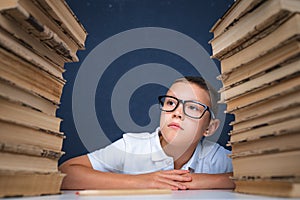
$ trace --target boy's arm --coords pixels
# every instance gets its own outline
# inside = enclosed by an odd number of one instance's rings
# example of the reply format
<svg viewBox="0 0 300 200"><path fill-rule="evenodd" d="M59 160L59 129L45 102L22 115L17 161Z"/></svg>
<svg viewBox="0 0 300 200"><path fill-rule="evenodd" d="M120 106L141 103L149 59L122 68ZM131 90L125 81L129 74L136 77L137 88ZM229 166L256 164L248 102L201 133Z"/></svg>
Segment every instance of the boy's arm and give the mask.
<svg viewBox="0 0 300 200"><path fill-rule="evenodd" d="M184 184L187 188L188 189L233 189L235 188L235 184L234 183L229 177L233 175L232 173L214 174L209 174L193 173L195 174L191 174L192 178L192 181L184 183Z"/></svg>
<svg viewBox="0 0 300 200"><path fill-rule="evenodd" d="M186 170L178 170L162 171L145 174L138 175L116 174L118 173L104 172L98 171L93 169L88 157L89 156L84 155L69 160L59 166L59 170L67 175L64 179L62 185L62 189L114 189L155 188L166 188L175 190L178 189L187 189L181 182L191 181L191 177Z"/></svg>

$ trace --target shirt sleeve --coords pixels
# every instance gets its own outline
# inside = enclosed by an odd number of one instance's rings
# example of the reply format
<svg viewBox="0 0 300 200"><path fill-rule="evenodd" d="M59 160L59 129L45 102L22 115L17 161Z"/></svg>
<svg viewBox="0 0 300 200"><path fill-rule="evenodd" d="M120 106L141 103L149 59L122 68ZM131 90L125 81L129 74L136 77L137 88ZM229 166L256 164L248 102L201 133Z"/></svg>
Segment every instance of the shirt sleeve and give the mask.
<svg viewBox="0 0 300 200"><path fill-rule="evenodd" d="M199 158L198 167L198 173L218 174L221 173L228 173L233 171L232 162L231 157L230 159L228 155L232 152L222 147L224 146L221 146L217 143L211 144L213 143L205 143L209 145L205 145L204 150Z"/></svg>
<svg viewBox="0 0 300 200"><path fill-rule="evenodd" d="M124 161L125 155L125 143L123 139L120 139L115 142L102 149L97 150L93 152L87 154L93 168L93 169L105 172L122 172L123 170Z"/></svg>
<svg viewBox="0 0 300 200"><path fill-rule="evenodd" d="M212 158L212 163L215 163L214 169L215 167L215 171L216 169L215 173L226 173L233 172L232 161L230 157L229 159L229 154L232 152L226 149L222 146L218 145L218 148L215 155Z"/></svg>

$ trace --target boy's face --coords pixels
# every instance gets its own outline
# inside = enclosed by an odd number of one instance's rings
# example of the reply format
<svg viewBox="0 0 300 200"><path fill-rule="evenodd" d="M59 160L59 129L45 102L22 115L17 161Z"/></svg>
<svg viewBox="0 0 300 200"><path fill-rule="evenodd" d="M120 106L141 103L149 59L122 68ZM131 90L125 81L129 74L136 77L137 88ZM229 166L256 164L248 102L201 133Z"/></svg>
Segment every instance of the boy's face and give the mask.
<svg viewBox="0 0 300 200"><path fill-rule="evenodd" d="M207 110L201 119L195 119L185 115L183 109L183 105L180 103L174 111L170 112L161 111L160 123L160 127L163 138L168 144L174 146L184 146L188 147L192 144L198 143L203 136L209 124L210 118L210 114ZM192 100L200 102L210 107L210 100L208 92L193 83L185 82L176 82L170 88L166 95L172 96L182 100Z"/></svg>

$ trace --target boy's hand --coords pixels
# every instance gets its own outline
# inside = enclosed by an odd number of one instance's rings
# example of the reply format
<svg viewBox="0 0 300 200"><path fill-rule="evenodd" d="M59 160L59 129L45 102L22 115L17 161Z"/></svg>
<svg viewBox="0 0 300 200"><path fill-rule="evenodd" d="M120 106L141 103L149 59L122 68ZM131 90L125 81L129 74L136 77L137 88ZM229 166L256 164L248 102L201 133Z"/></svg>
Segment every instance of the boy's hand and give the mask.
<svg viewBox="0 0 300 200"><path fill-rule="evenodd" d="M184 182L189 182L193 181L191 175L188 170L168 170L164 171L160 171L146 174L135 175L138 180L137 182L141 188L165 188L175 190L179 190L177 189L184 190L188 188L186 186L181 183Z"/></svg>

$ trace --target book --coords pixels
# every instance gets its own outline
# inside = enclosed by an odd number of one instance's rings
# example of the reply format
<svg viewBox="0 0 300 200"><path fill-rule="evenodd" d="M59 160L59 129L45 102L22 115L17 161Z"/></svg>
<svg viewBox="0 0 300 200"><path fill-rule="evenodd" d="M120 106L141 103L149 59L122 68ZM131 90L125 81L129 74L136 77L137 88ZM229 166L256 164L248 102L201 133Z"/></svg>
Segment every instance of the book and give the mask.
<svg viewBox="0 0 300 200"><path fill-rule="evenodd" d="M297 149L285 151L273 152L263 152L259 150L251 152L247 155L243 154L239 154L231 155L234 171L233 173L234 177L278 177L289 176L291 177L300 175L300 159L298 159L300 155L300 151L299 146Z"/></svg>
<svg viewBox="0 0 300 200"><path fill-rule="evenodd" d="M34 24L35 22L31 20L34 19L38 20L41 24L36 24L36 26L41 27L47 26L53 33L59 37L66 45L70 51L69 53L75 56L78 49L83 50L84 48L84 42L87 35L86 31L70 8L69 7L64 0L55 1L55 5L51 1L21 0L2 0L1 3L3 9L10 9L15 10L19 8L24 11L24 10L30 14L30 21ZM36 37L40 38L40 33ZM48 33L46 29L44 33ZM57 45L53 50L57 49ZM26 26L21 26L26 29ZM69 17L66 19L67 15ZM43 36L47 36L47 34ZM60 47L62 47L60 43Z"/></svg>
<svg viewBox="0 0 300 200"><path fill-rule="evenodd" d="M24 31L19 27L17 23L13 24L13 22L9 22L0 12L0 26L1 32L5 32L9 35L13 36L11 39L21 44L28 49L37 55L38 55L49 62L59 67L63 67L64 63L65 63L63 59L53 51L49 51L41 42Z"/></svg>
<svg viewBox="0 0 300 200"><path fill-rule="evenodd" d="M291 133L299 131L300 125L300 120L299 116L294 118L268 124L266 124L263 126L259 126L250 128L246 130L234 131L230 131L230 142L236 142L248 140L252 140L260 138L264 136L279 134L284 133Z"/></svg>
<svg viewBox="0 0 300 200"><path fill-rule="evenodd" d="M22 42L24 42L27 47L32 49L35 53L63 67L65 62L74 62L78 61L76 54L74 54L63 40L47 26L42 24L39 20L35 18L27 11L20 5L16 5L12 7L0 8L0 26L5 30L14 36L14 37Z"/></svg>
<svg viewBox="0 0 300 200"><path fill-rule="evenodd" d="M297 106L291 106L285 109L265 114L266 115L257 116L254 118L241 121L236 121L238 120L233 121L229 124L233 126L233 128L232 132L240 132L250 130L257 127L261 127L272 124L281 122L286 120L295 118L300 117L300 107L299 105Z"/></svg>
<svg viewBox="0 0 300 200"><path fill-rule="evenodd" d="M300 196L300 182L299 177L284 177L282 178L267 178L263 179L257 178L238 178L234 179L235 181L236 186L235 190L236 192L252 194L263 195L273 196L280 197L286 197L299 198Z"/></svg>
<svg viewBox="0 0 300 200"><path fill-rule="evenodd" d="M64 84L65 84L65 80L59 78L55 76L51 75L46 71L42 70L31 63L29 63L19 58L15 55L11 53L0 47L0 70L1 74L0 75L1 79L11 82L13 84L21 86L25 89L33 92L52 102L57 105L59 105L62 92Z"/></svg>
<svg viewBox="0 0 300 200"><path fill-rule="evenodd" d="M298 40L300 37L300 14L294 14L290 19L285 22L275 30L263 38L252 44L246 48L239 51L235 54L227 58L221 60L221 69L222 73L230 71L239 66L243 64L249 63L249 62L258 58L266 54L273 49L279 48L279 47L288 43L293 40ZM274 1L269 1L272 2Z"/></svg>
<svg viewBox="0 0 300 200"><path fill-rule="evenodd" d="M227 104L226 113L234 114L235 118L230 124L233 129L229 132L230 140L227 145L232 148L233 179L236 184L235 192L243 192L253 194L269 195L289 197L299 197L300 193L294 191L299 189L300 159L299 135L300 125L300 62L299 58L300 52L300 2L296 0L248 1L240 0L235 2L222 18L212 29L215 37L211 41L213 52L212 58L220 59L222 74L217 78L223 82L223 86L219 91L222 99L218 102Z"/></svg>
<svg viewBox="0 0 300 200"><path fill-rule="evenodd" d="M40 95L21 86L13 83L10 81L3 79L0 76L0 95L5 96L6 96L10 99L14 100L18 100L40 111L50 115L55 116L58 106L56 103L49 100Z"/></svg>
<svg viewBox="0 0 300 200"><path fill-rule="evenodd" d="M32 196L43 195L56 194L60 194L60 186L65 175L58 172L54 172L52 173L48 172L44 173L20 171L0 170L0 197L9 197Z"/></svg>
<svg viewBox="0 0 300 200"><path fill-rule="evenodd" d="M13 36L10 35L6 32L0 29L0 46L1 48L7 50L5 51L11 52L22 59L25 60L30 63L37 66L39 68L41 68L47 72L51 73L51 74L59 79L64 80L62 74L65 70L60 66L55 64L48 61L31 51L27 48L18 42L14 40Z"/></svg>
<svg viewBox="0 0 300 200"><path fill-rule="evenodd" d="M61 119L57 117L45 114L35 109L34 108L19 101L15 101L4 96L0 96L0 101L1 119L9 121L13 121L17 123L24 124L28 125L29 126L39 127L45 130L48 130L54 132L58 132L60 131L60 127Z"/></svg>
<svg viewBox="0 0 300 200"><path fill-rule="evenodd" d="M64 152L61 151L63 141L65 137L60 131L60 124L62 120L56 115L65 82L63 75L65 62L78 62L77 49L84 49L84 44L87 34L85 30L64 0L51 1L45 0L2 0L0 4L0 108L1 112L0 121L0 197L27 196L53 194L59 194L61 185L64 175L58 171L58 160Z"/></svg>
<svg viewBox="0 0 300 200"><path fill-rule="evenodd" d="M291 107L299 106L300 104L300 93L297 91L291 93L283 95L279 95L272 99L251 105L244 108L234 110L229 113L231 113L235 115L235 121L244 121L254 119L254 118L273 113L279 111L287 109ZM225 111L228 112L230 111Z"/></svg>
<svg viewBox="0 0 300 200"><path fill-rule="evenodd" d="M300 6L298 0L274 0L270 1L265 1L259 6L251 12L249 12L241 18L231 27L225 32L213 38L210 42L212 47L213 53L213 57L223 60L224 54L230 52L230 55L225 57L229 57L233 54L250 45L260 38L264 38L269 32L271 32L278 27L280 28L281 24L295 13L300 12ZM235 51L234 48L238 48Z"/></svg>
<svg viewBox="0 0 300 200"><path fill-rule="evenodd" d="M261 103L277 97L283 95L289 94L300 90L300 76L295 76L297 77L290 78L286 78L279 81L273 82L268 86L270 87L265 87L264 89L253 91L252 93L248 93L244 95L242 95L237 98L231 99L227 101L222 101L227 104L227 109L229 112L249 106L253 106L255 104Z"/></svg>
<svg viewBox="0 0 300 200"><path fill-rule="evenodd" d="M57 164L58 160L63 153L59 151L57 152L35 146L20 144L14 144L4 143L0 142L0 170L26 171L35 172L41 172L45 173L50 172L58 172Z"/></svg>
<svg viewBox="0 0 300 200"><path fill-rule="evenodd" d="M262 135L258 138L246 139L248 140L234 142L230 141L228 145L230 145L232 149L232 153L233 155L238 154L238 155L242 154L247 155L252 153L253 151L270 152L286 151L290 149L295 149L299 147L300 138L300 134L298 132L286 133L282 132L276 134Z"/></svg>
<svg viewBox="0 0 300 200"><path fill-rule="evenodd" d="M263 88L267 87L274 82L281 81L279 80L285 79L296 76L300 73L300 59L298 58L294 61L290 61L286 64L278 65L275 67L266 71L258 76L254 77L251 79L246 80L246 81L234 86L227 88L223 88L218 92L222 93L223 97L224 97L225 101L230 99L235 98L241 95L246 95L244 94L250 93L254 91L263 89Z"/></svg>
<svg viewBox="0 0 300 200"><path fill-rule="evenodd" d="M300 40L292 40L286 44L277 48L273 48L264 55L261 56L254 60L250 61L250 62L239 66L230 71L222 73L218 78L223 84L223 88L226 89L240 84L248 80L264 74L268 71L274 69L277 65L281 65L292 59L299 57L300 53Z"/></svg>
<svg viewBox="0 0 300 200"><path fill-rule="evenodd" d="M86 31L76 16L65 1L63 0L59 0L54 2L50 0L31 0L34 4L38 6L39 10L45 12L49 19L53 21L58 27L76 43L79 49L84 49L84 44L86 39L87 33ZM24 3L27 3L26 0L23 0Z"/></svg>
<svg viewBox="0 0 300 200"><path fill-rule="evenodd" d="M43 129L42 128L26 124L20 123L18 123L14 121L5 120L0 118L0 141L3 143L12 143L28 145L44 148L54 151L61 151L64 138L65 138L64 134L60 132L55 132Z"/></svg>
<svg viewBox="0 0 300 200"><path fill-rule="evenodd" d="M250 12L265 0L250 0L246 1L242 0L237 0L225 13L214 25L211 29L212 30L209 31L213 33L215 38L225 32L232 26L241 18L245 15Z"/></svg>

